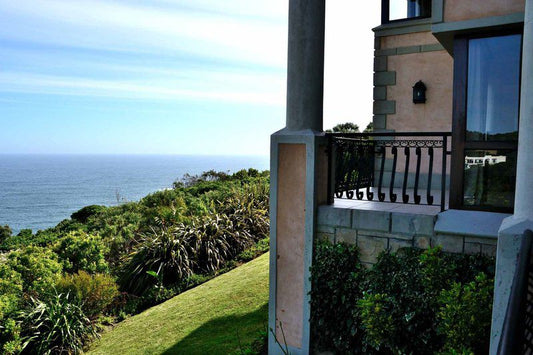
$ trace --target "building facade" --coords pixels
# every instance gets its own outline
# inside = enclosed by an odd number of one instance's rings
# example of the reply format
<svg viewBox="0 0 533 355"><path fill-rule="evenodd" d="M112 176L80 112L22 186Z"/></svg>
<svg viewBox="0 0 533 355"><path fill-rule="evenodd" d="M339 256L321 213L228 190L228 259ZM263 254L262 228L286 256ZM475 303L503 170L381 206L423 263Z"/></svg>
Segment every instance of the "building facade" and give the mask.
<svg viewBox="0 0 533 355"><path fill-rule="evenodd" d="M324 134L322 124L325 0L289 0L289 41L286 127L271 136L271 246L269 324L273 331L269 339L269 353L282 352L275 339L287 343L292 354L310 352L309 298L313 243L319 238L358 244L363 262L372 264L380 252L408 246L423 248L440 245L446 251L462 253L483 253L497 256L497 264L491 345L491 353L496 353L502 329L522 234L533 227L533 191L529 179L533 172L533 102L533 62L533 0L382 0L382 24L375 28L374 75L374 135L351 137L329 137Z"/></svg>

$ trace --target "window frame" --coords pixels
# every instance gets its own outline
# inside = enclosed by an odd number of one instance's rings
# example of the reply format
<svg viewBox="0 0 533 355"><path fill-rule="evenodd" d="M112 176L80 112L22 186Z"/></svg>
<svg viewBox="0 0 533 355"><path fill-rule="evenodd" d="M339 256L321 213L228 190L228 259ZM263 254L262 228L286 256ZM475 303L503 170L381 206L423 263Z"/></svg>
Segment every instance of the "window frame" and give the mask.
<svg viewBox="0 0 533 355"><path fill-rule="evenodd" d="M464 178L465 150L505 150L517 152L518 148L518 140L514 141L466 141L468 73L468 62L469 40L476 39L494 37L518 34L522 36L521 40L523 44L523 25L518 28L463 35L455 37L454 41L453 102L452 133L452 148L450 172L450 186L449 207L454 209L488 211L493 212L513 213L514 207L470 206L464 204ZM521 75L519 75L519 85L518 106L520 106ZM520 73L522 66L522 50L523 46L521 44L520 57Z"/></svg>

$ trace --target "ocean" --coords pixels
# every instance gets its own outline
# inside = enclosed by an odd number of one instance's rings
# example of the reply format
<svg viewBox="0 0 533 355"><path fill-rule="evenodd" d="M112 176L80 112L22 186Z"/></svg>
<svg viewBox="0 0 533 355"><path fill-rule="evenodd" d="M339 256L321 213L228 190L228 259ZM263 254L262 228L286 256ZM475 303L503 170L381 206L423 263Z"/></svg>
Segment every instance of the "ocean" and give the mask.
<svg viewBox="0 0 533 355"><path fill-rule="evenodd" d="M9 225L16 235L21 229L29 228L35 231L52 227L84 206L95 204L111 206L128 201L136 201L152 192L171 187L173 182L187 173L192 175L211 170L235 172L241 169L253 168L266 171L269 167L269 156L196 156L174 155L0 155L0 225Z"/></svg>

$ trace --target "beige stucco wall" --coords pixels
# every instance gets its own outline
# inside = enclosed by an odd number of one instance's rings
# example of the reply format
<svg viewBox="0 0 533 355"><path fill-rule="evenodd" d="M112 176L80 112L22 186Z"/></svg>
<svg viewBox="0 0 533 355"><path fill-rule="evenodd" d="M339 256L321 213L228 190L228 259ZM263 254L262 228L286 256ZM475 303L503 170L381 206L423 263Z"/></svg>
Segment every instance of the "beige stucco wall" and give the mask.
<svg viewBox="0 0 533 355"><path fill-rule="evenodd" d="M461 21L486 17L506 15L518 12L523 12L525 7L525 0L472 0L468 1L462 0L445 0L444 17L444 21L447 22Z"/></svg>
<svg viewBox="0 0 533 355"><path fill-rule="evenodd" d="M396 84L387 88L387 100L396 100L396 114L390 114L387 118L387 128L398 132L421 131L450 131L452 122L453 76L453 59L445 50L439 51L389 56L388 61L388 71L396 71ZM427 85L427 102L423 104L413 104L412 99L412 87L418 80L422 80Z"/></svg>
<svg viewBox="0 0 533 355"><path fill-rule="evenodd" d="M419 45L433 44L437 42L435 38L431 32L417 32L419 33L414 33L399 35L381 37L381 49L388 49L392 48Z"/></svg>
<svg viewBox="0 0 533 355"><path fill-rule="evenodd" d="M300 348L302 343L302 335L304 275L304 248L305 214L306 156L306 144L280 144L279 146L276 237L277 245L277 283L276 306L276 337L283 343L283 337L279 324L282 324L286 341L289 346Z"/></svg>

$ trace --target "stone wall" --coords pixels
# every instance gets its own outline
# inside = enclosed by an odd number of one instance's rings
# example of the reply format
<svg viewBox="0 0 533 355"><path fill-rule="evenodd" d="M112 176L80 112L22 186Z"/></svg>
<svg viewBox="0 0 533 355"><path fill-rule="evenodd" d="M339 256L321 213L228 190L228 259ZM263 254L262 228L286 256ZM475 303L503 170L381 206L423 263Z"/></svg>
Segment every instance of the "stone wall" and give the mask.
<svg viewBox="0 0 533 355"><path fill-rule="evenodd" d="M360 250L360 258L363 263L372 264L376 262L378 254L386 250L395 251L403 247L414 247L424 249L431 247L442 246L443 250L448 252L473 254L478 253L495 256L496 250L497 238L495 237L440 233L435 231L435 224L438 218L437 214L424 214L424 206L412 206L418 213L411 213L377 210L380 205L387 208L386 204L375 203L377 209L369 210L342 208L331 206L319 206L318 214L317 238L329 240L333 243L344 242L357 245Z"/></svg>

